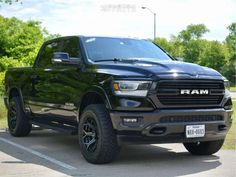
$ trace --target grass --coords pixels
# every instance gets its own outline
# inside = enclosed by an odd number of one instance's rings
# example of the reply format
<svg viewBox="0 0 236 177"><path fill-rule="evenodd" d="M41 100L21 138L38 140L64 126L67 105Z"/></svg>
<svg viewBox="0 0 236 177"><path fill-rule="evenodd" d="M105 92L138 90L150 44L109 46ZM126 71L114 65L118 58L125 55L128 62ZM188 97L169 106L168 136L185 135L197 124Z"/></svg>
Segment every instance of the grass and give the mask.
<svg viewBox="0 0 236 177"><path fill-rule="evenodd" d="M227 135L224 145L223 144L223 149L231 149L236 150L236 101L233 101L233 111L234 109L233 120L232 126L231 128ZM0 97L0 129L4 129L7 128L7 121L6 117L7 113L4 105L3 99L4 98Z"/></svg>
<svg viewBox="0 0 236 177"><path fill-rule="evenodd" d="M231 149L236 150L236 101L233 101L233 108L234 112L233 117L233 122L231 128L226 137L225 144L224 142L223 149Z"/></svg>
<svg viewBox="0 0 236 177"><path fill-rule="evenodd" d="M236 86L231 86L230 89L230 91L236 92Z"/></svg>
<svg viewBox="0 0 236 177"><path fill-rule="evenodd" d="M7 127L7 123L6 118L7 113L5 107L4 102L2 97L0 97L0 129L3 129Z"/></svg>

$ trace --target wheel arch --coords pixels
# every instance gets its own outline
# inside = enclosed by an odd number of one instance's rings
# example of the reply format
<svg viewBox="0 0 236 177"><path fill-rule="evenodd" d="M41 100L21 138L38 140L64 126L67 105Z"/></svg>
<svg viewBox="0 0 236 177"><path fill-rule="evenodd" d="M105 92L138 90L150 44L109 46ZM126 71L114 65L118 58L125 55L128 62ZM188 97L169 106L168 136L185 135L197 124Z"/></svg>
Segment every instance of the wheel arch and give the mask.
<svg viewBox="0 0 236 177"><path fill-rule="evenodd" d="M23 108L24 108L24 103L22 94L21 89L20 89L16 87L11 87L13 88L9 88L8 95L8 100L10 101L11 98L15 97L19 97L20 100Z"/></svg>
<svg viewBox="0 0 236 177"><path fill-rule="evenodd" d="M79 104L78 113L77 121L79 121L80 117L82 113L85 108L86 107L91 104L105 104L106 108L111 109L111 105L109 100L108 97L108 96L103 88L98 86L93 86L87 90L86 93L84 93Z"/></svg>

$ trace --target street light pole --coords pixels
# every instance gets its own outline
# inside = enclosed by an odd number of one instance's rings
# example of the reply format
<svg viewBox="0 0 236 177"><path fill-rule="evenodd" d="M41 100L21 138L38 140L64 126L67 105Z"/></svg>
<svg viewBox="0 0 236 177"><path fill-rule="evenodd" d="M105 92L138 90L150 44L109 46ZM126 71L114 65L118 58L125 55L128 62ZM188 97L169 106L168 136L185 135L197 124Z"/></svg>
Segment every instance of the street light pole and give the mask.
<svg viewBox="0 0 236 177"><path fill-rule="evenodd" d="M154 42L156 38L156 13L154 13Z"/></svg>
<svg viewBox="0 0 236 177"><path fill-rule="evenodd" d="M157 39L156 38L156 13L153 12L150 8L146 7L142 7L142 9L146 9L154 15L154 39L153 40Z"/></svg>

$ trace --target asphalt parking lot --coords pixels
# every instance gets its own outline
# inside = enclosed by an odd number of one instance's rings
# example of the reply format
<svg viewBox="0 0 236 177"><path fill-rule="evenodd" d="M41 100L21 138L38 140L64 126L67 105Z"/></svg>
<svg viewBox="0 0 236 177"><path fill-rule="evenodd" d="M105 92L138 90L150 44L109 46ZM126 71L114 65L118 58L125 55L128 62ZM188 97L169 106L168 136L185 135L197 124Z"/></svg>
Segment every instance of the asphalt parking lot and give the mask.
<svg viewBox="0 0 236 177"><path fill-rule="evenodd" d="M29 137L19 138L11 137L8 132L0 131L0 176L6 177L47 176L53 177L76 176L90 177L94 176L99 177L113 176L130 177L139 177L147 176L151 177L192 176L212 176L216 177L220 176L231 177L236 177L236 151L222 150L214 155L210 156L193 156L188 153L181 144L144 145L123 147L122 151L116 160L112 164L98 165L93 165L86 162L80 153L77 137L63 134L49 130L33 130Z"/></svg>

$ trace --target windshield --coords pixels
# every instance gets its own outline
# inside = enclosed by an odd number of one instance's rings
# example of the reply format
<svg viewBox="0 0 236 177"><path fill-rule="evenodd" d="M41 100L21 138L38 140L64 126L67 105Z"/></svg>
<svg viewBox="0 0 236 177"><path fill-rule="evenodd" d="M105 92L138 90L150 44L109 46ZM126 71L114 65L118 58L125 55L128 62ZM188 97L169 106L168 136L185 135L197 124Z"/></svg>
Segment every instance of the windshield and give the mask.
<svg viewBox="0 0 236 177"><path fill-rule="evenodd" d="M134 39L122 38L97 37L84 37L83 40L84 45L87 52L88 56L89 59L95 62L110 60L115 59L130 59L130 60L134 59L147 61L166 60L171 60L171 58L157 46L151 42L143 40Z"/></svg>

